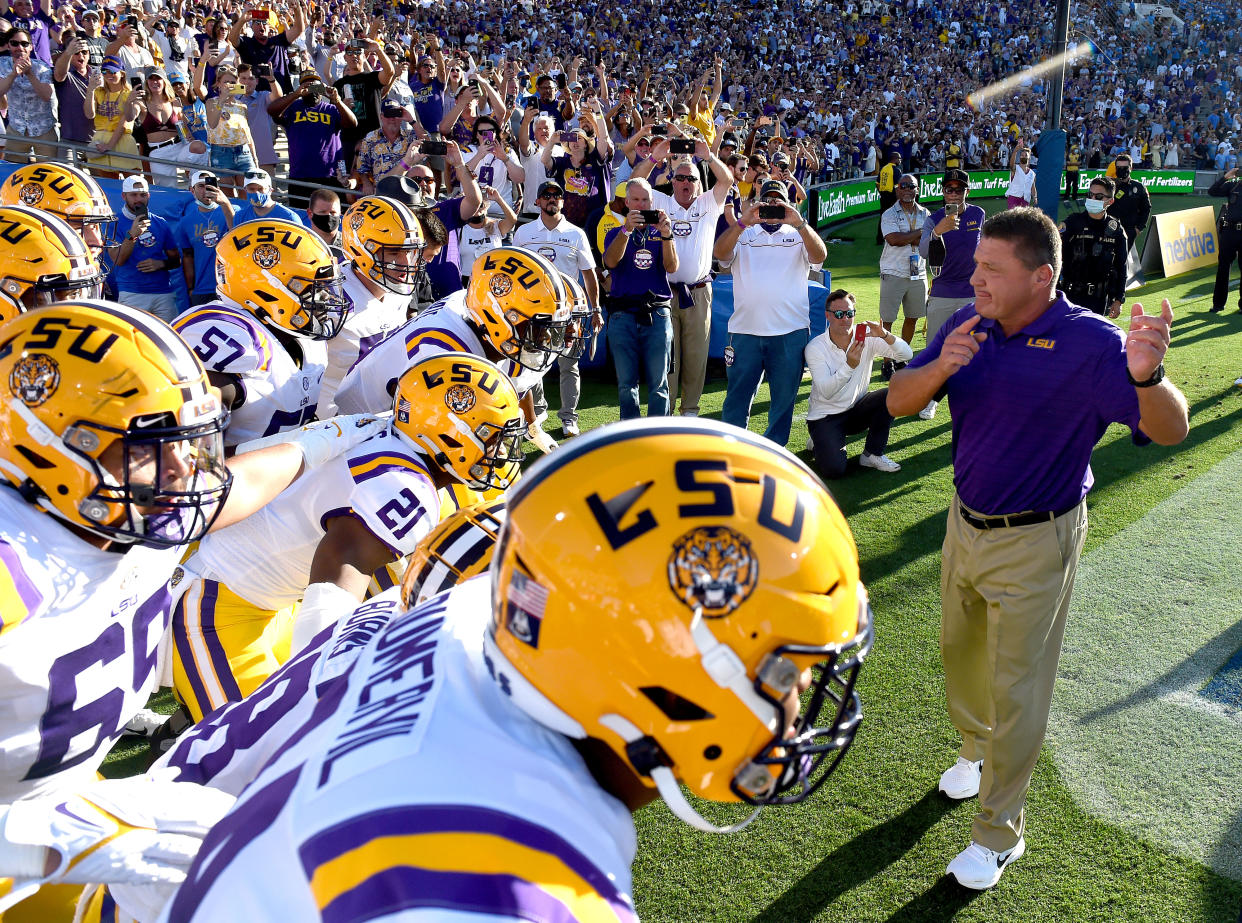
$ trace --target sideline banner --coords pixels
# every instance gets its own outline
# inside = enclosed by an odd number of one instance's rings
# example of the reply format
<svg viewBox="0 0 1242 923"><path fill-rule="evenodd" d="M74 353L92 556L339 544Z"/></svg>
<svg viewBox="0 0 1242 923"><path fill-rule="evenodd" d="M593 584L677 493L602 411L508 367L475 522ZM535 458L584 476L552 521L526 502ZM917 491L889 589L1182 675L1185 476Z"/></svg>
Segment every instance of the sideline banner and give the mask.
<svg viewBox="0 0 1242 923"><path fill-rule="evenodd" d="M1166 278L1216 264L1218 243L1214 209L1210 205L1195 208L1154 215L1144 246L1141 265L1144 272L1161 268Z"/></svg>
<svg viewBox="0 0 1242 923"><path fill-rule="evenodd" d="M879 198L872 176L815 189L812 195L812 217L817 228L877 213L879 209ZM1139 170L1133 175L1154 194L1188 194L1194 191L1194 170ZM971 199L1004 197L1009 180L1009 171L971 171ZM941 174L919 176L919 201L929 203L942 198ZM1080 174L1080 188L1084 190L1091 180L1103 174L1103 170L1083 170Z"/></svg>

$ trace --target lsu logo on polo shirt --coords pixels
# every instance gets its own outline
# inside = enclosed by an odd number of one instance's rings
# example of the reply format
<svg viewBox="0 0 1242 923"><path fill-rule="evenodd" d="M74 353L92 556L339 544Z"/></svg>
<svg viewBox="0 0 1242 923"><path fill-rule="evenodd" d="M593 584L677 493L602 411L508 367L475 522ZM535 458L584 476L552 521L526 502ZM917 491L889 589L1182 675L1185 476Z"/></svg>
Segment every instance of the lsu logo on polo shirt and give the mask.
<svg viewBox="0 0 1242 923"><path fill-rule="evenodd" d="M1034 337L1027 337L1026 346L1048 350L1054 350L1056 340L1053 339Z"/></svg>

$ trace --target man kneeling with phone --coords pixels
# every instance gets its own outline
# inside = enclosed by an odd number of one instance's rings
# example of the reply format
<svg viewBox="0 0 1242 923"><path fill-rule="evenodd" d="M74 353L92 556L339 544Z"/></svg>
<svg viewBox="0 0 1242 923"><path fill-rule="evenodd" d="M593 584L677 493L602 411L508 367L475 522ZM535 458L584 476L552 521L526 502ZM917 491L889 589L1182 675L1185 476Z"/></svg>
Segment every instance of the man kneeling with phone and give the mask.
<svg viewBox="0 0 1242 923"><path fill-rule="evenodd" d="M877 323L868 322L854 323L856 312L854 295L843 289L831 291L826 302L827 330L807 343L804 357L812 375L807 422L817 467L826 478L836 478L845 475L847 458L845 448L846 437L859 432L868 432L859 465L890 473L900 470L900 466L885 455L892 419L886 405L888 389L868 391L874 361L883 358L904 362L912 358L912 349L907 343Z"/></svg>

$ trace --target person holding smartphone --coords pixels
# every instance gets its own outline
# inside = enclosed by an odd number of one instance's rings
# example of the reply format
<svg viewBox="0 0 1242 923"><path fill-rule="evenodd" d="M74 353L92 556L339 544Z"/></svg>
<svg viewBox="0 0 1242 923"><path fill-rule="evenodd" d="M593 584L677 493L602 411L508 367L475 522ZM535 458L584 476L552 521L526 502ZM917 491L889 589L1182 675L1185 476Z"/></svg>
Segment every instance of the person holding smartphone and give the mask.
<svg viewBox="0 0 1242 923"><path fill-rule="evenodd" d="M104 59L100 72L91 74L89 85L91 92L83 102L84 116L93 121L94 131L89 144L96 155L86 160L96 177L119 178L123 170L135 168L139 151L132 133L134 121L138 114L137 93L127 82L125 67L118 57L110 55ZM113 152L132 156L112 156Z"/></svg>
<svg viewBox="0 0 1242 923"><path fill-rule="evenodd" d="M33 57L31 35L25 29L12 29L1 40L8 49L10 55L0 58L0 108L7 108L7 132L30 140L21 141L11 138L6 143L5 160L22 163L27 162L32 152L36 160L54 159L57 151L53 146L36 142L58 140L58 128L54 103L53 71L49 65Z"/></svg>
<svg viewBox="0 0 1242 923"><path fill-rule="evenodd" d="M878 323L862 321L855 324L857 310L855 296L844 288L829 293L826 303L827 330L807 343L804 354L812 379L807 415L807 426L817 468L825 478L839 478L845 474L847 465L845 445L848 437L861 431L867 434L859 465L888 473L899 471L901 466L885 455L893 418L887 409L888 388L868 391L874 361L883 358L907 363L914 354L908 344Z"/></svg>
<svg viewBox="0 0 1242 923"><path fill-rule="evenodd" d="M85 116L84 105L87 96L91 94L90 46L84 38L74 37L69 41L64 50L57 58L53 70L53 81L56 95L61 139L85 145L89 143L94 132L93 121Z"/></svg>
<svg viewBox="0 0 1242 923"><path fill-rule="evenodd" d="M473 127L475 150L467 161L467 166L476 177L480 185L493 188L501 199L511 207L514 202L514 189L525 180L525 171L515 152L505 144L498 122L493 116L478 116ZM488 199L488 216L499 221L506 215L496 198Z"/></svg>
<svg viewBox="0 0 1242 923"><path fill-rule="evenodd" d="M114 277L119 299L125 305L146 311L170 323L179 311L172 285L169 271L181 268L181 254L173 225L164 218L149 211L150 188L146 179L139 174L125 177L122 188L124 206L117 222L116 235L120 242L107 251L115 266Z"/></svg>
<svg viewBox="0 0 1242 923"><path fill-rule="evenodd" d="M177 239L182 255L182 267L191 307L215 300L216 295L216 247L220 240L233 227L234 213L231 201L221 190L218 177L209 171L199 169L190 176L190 190L194 197L193 206L187 206L175 228Z"/></svg>

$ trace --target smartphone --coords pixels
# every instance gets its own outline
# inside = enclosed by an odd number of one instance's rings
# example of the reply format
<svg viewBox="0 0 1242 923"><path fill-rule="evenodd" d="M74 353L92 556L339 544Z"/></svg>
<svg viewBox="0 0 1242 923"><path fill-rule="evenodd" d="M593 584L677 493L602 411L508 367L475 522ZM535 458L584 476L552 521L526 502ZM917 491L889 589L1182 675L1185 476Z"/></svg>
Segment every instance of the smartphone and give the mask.
<svg viewBox="0 0 1242 923"><path fill-rule="evenodd" d="M652 128L650 135L653 137L667 137L668 133L668 129L666 125L657 125Z"/></svg>
<svg viewBox="0 0 1242 923"><path fill-rule="evenodd" d="M241 84L230 84L228 87L228 91L231 96L240 96L245 94L245 87Z"/></svg>
<svg viewBox="0 0 1242 923"><path fill-rule="evenodd" d="M780 204L760 204L758 212L760 220L772 220L783 221L785 217L785 206Z"/></svg>
<svg viewBox="0 0 1242 923"><path fill-rule="evenodd" d="M568 131L561 131L558 136L558 141L563 144L576 142L578 140L578 136L576 132Z"/></svg>
<svg viewBox="0 0 1242 923"><path fill-rule="evenodd" d="M867 329L865 325L860 324L855 327L854 334L854 338L856 342L861 343L867 338Z"/></svg>
<svg viewBox="0 0 1242 923"><path fill-rule="evenodd" d="M429 140L423 141L420 149L423 154L430 156L444 156L447 152L447 142L442 140L434 140Z"/></svg>
<svg viewBox="0 0 1242 923"><path fill-rule="evenodd" d="M555 78L556 86L561 90L565 90L567 87L567 76L563 73L558 73Z"/></svg>
<svg viewBox="0 0 1242 923"><path fill-rule="evenodd" d="M491 130L484 130L479 133L481 142L490 143L495 141L495 131Z"/></svg>
<svg viewBox="0 0 1242 923"><path fill-rule="evenodd" d="M272 66L269 64L259 64L254 67L254 73L257 77L266 78L270 78L273 74Z"/></svg>
<svg viewBox="0 0 1242 923"><path fill-rule="evenodd" d="M747 112L740 112L736 114L735 118L740 121L748 120L749 116Z"/></svg>
<svg viewBox="0 0 1242 923"><path fill-rule="evenodd" d="M660 213L658 210L646 209L639 211L647 225L654 226L658 224L660 219Z"/></svg>
<svg viewBox="0 0 1242 923"><path fill-rule="evenodd" d="M669 143L669 153L681 155L694 153L696 145L694 139L684 138L672 138Z"/></svg>
<svg viewBox="0 0 1242 923"><path fill-rule="evenodd" d="M148 213L148 207L144 204L140 204L131 207L130 210L135 216L135 221L146 217Z"/></svg>
<svg viewBox="0 0 1242 923"><path fill-rule="evenodd" d="M143 83L143 79L141 76L129 77L129 81L131 88L136 90L141 89Z"/></svg>
<svg viewBox="0 0 1242 923"><path fill-rule="evenodd" d="M253 21L268 20L271 14L270 9L253 9L251 12L251 18Z"/></svg>
<svg viewBox="0 0 1242 923"><path fill-rule="evenodd" d="M962 207L960 203L950 203L945 205L945 212L946 216L951 216L959 214Z"/></svg>
<svg viewBox="0 0 1242 923"><path fill-rule="evenodd" d="M208 176L204 178L204 185L208 187L219 187L219 181L218 177L214 176Z"/></svg>

